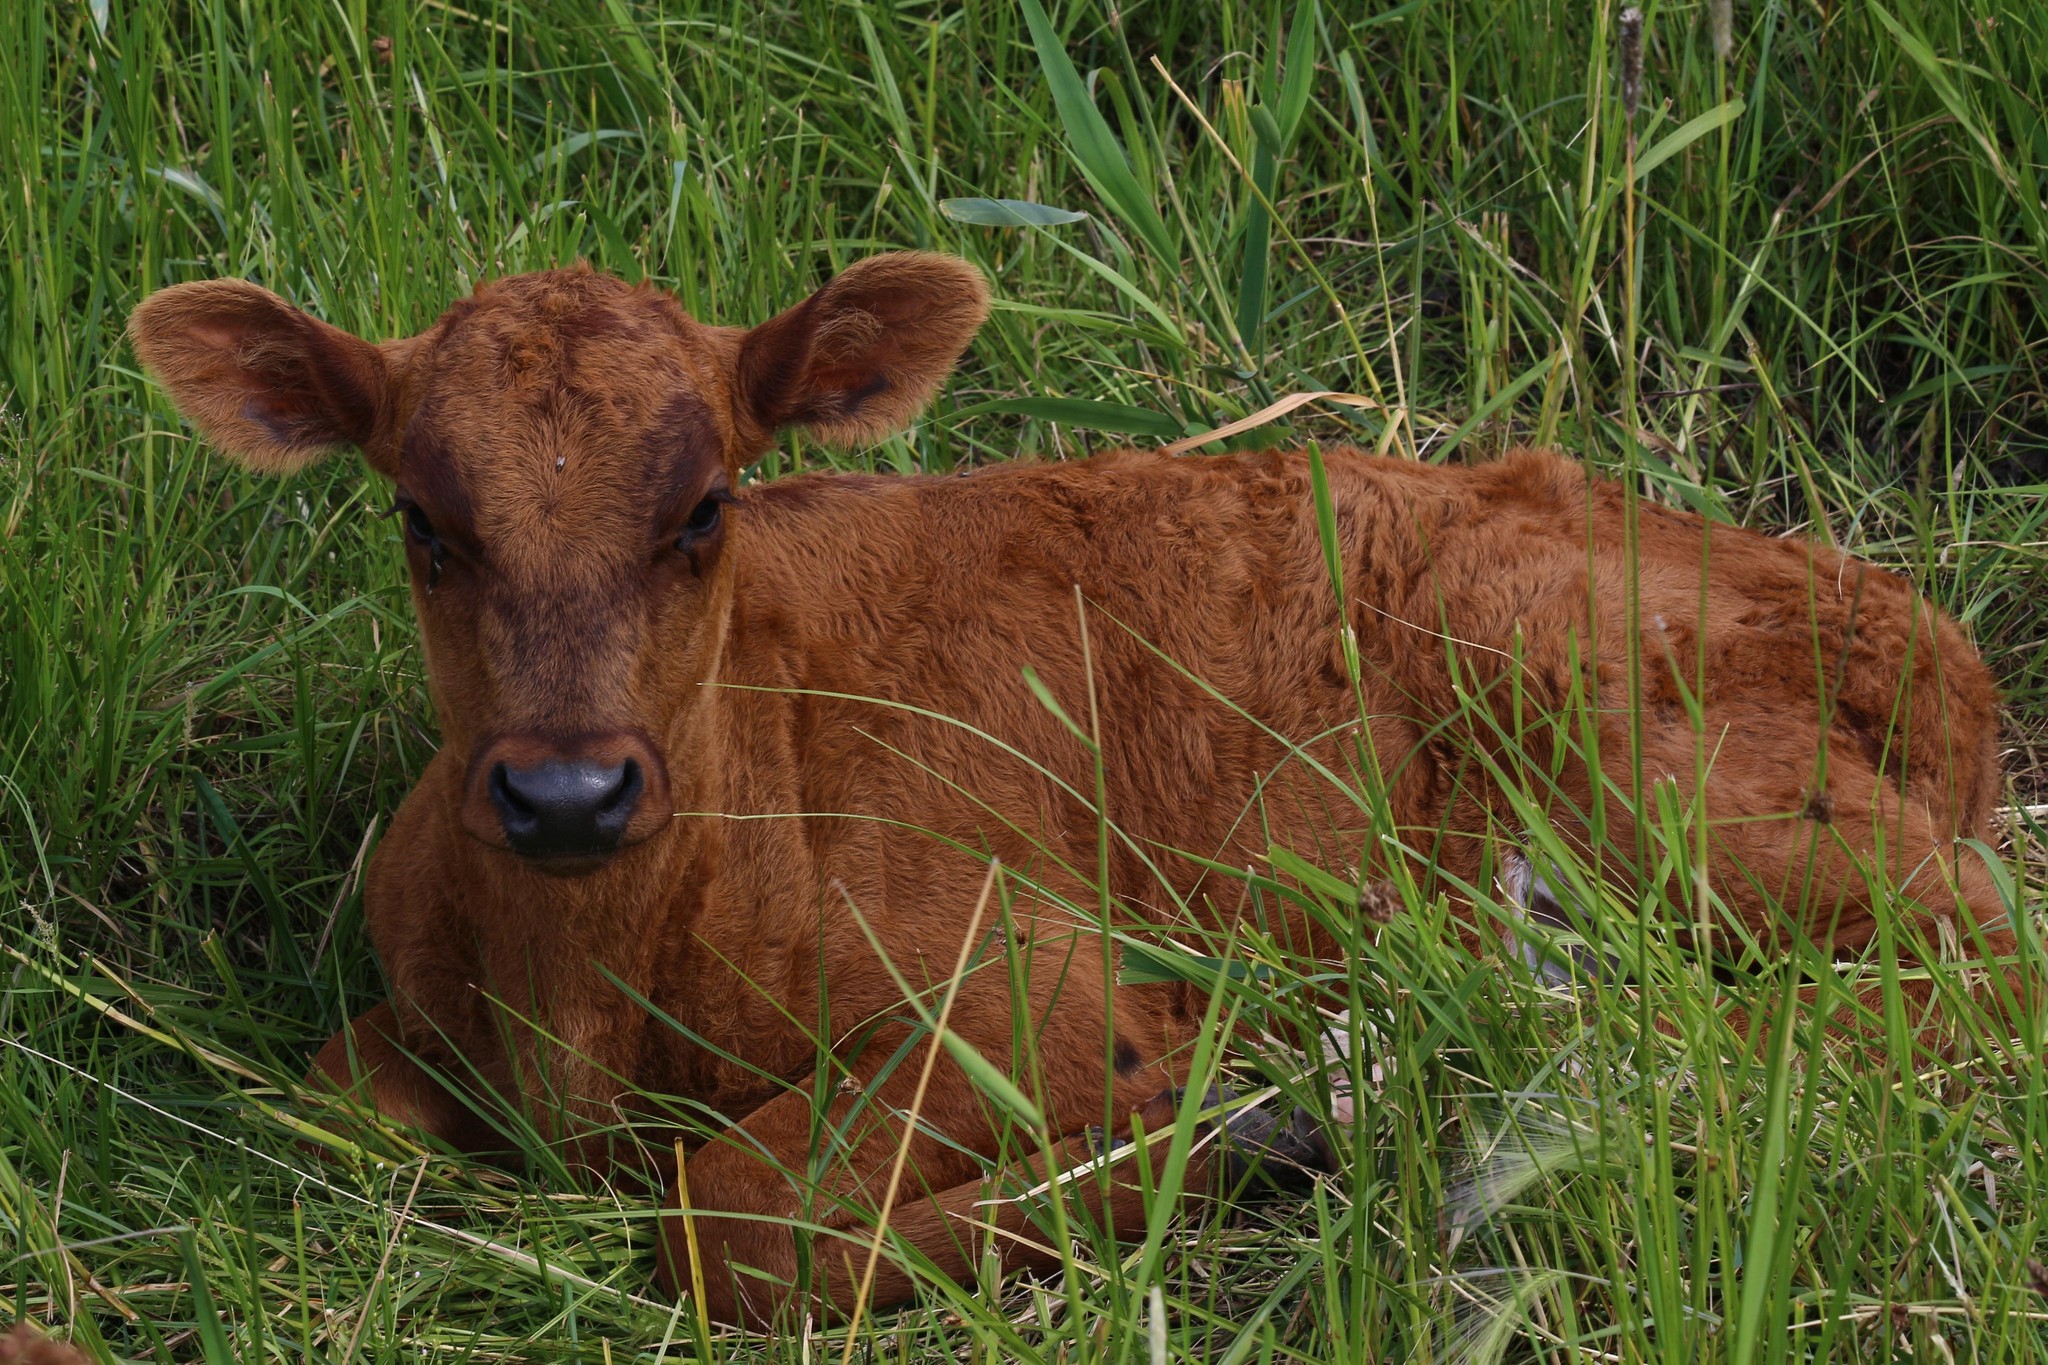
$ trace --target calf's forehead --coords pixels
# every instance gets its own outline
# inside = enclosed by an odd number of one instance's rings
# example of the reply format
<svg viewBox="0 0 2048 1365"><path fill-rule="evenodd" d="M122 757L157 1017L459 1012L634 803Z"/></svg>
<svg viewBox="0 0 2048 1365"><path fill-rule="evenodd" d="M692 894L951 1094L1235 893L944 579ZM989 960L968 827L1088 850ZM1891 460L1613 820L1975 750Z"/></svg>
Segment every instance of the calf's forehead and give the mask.
<svg viewBox="0 0 2048 1365"><path fill-rule="evenodd" d="M665 296L589 272L562 271L504 281L460 302L438 323L417 363L413 405L401 447L399 478L423 499L474 518L481 534L507 519L522 525L617 503L648 512L674 493L687 497L721 461L725 439L723 374L687 316Z"/></svg>

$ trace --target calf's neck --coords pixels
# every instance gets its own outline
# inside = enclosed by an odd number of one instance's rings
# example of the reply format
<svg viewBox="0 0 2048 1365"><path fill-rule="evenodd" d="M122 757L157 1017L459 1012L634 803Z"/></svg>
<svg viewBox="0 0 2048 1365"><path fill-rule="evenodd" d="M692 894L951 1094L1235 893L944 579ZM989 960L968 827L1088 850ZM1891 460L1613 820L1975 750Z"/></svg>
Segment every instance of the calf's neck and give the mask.
<svg viewBox="0 0 2048 1365"><path fill-rule="evenodd" d="M1120 916L1222 931L1248 912L1243 884L1213 869L1263 866L1279 844L1364 885L1401 877L1466 907L1518 820L1504 793L1521 785L1615 882L1641 887L1633 811L1662 783L1707 820L1705 882L1716 917L1762 944L1863 948L1889 915L1929 943L1953 925L1972 952L2011 953L2015 942L1990 876L1958 838L1983 835L1996 788L1994 687L1964 635L1901 579L1831 551L1637 503L1558 456L1527 451L1465 469L1331 452L1325 461L1345 596L1332 588L1302 452L1172 458L1132 451L948 477L808 475L743 487L740 475L786 427L838 442L877 438L921 411L986 316L986 285L960 260L907 252L861 261L792 309L750 330L699 324L662 293L575 268L488 283L418 336L372 345L243 282L185 283L150 296L131 322L140 358L214 446L254 468L284 474L346 446L392 483L443 742L371 860L364 905L390 993L319 1052L313 1074L462 1149L496 1147L494 1116L514 1111L596 1163L638 1093L674 1095L727 1123L686 1167L713 1318L759 1324L794 1304L845 1312L920 1066L891 1064L912 1030L903 996L949 977L995 859L1013 880L1008 968L969 972L952 1007L952 1029L1000 1067L1029 1042L1056 1163L1085 1159L1105 1114L1166 1122L1203 1003L1187 988L1113 984L1097 936L1098 868ZM939 1061L892 1224L944 1274L971 1276L999 1115L964 1070ZM792 1173L810 1169L819 1067L836 1079L827 1119L846 1133L810 1204ZM1019 1201L997 1209L998 1255L1009 1267L1046 1266L1050 1254ZM1306 955L1342 951L1331 925L1266 904L1264 928ZM1143 1227L1134 1179L1075 1183L1091 1213ZM688 1289L680 1218L665 1218L660 1276ZM786 1219L802 1210L826 1227L804 1273ZM1099 858L1096 761L1069 721L1098 733L1108 856ZM909 1274L884 1263L874 1301L910 1297ZM1345 787L1385 796L1379 829Z"/></svg>

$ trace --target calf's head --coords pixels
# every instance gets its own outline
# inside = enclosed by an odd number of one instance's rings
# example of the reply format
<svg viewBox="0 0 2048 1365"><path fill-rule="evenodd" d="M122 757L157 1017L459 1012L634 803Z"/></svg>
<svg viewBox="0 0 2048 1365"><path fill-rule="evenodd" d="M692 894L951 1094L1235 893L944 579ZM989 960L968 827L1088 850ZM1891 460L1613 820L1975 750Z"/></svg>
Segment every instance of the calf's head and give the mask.
<svg viewBox="0 0 2048 1365"><path fill-rule="evenodd" d="M554 872L578 873L671 824L670 769L689 762L684 730L699 685L714 673L732 586L732 545L748 515L736 478L785 426L802 425L829 442L876 438L909 422L930 398L987 314L987 288L974 268L947 256L899 252L859 262L797 306L752 329L700 325L664 294L579 267L514 277L480 287L419 336L375 344L318 321L251 283L218 281L171 286L146 299L130 321L138 356L210 441L252 469L285 474L349 445L392 482L433 691L451 758L464 766L460 823L474 838Z"/></svg>

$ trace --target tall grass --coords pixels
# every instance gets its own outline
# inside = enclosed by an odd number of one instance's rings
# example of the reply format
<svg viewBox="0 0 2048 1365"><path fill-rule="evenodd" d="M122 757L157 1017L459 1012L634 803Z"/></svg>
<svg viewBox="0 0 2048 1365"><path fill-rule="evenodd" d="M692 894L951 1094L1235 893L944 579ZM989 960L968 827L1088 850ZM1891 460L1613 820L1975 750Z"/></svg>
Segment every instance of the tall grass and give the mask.
<svg viewBox="0 0 2048 1365"><path fill-rule="evenodd" d="M800 1359L828 1347L717 1336L650 1296L646 1201L545 1170L517 1178L423 1154L400 1133L349 1138L335 1164L306 1157L285 1091L313 1046L381 990L361 925L360 872L379 828L432 751L434 728L381 491L343 460L279 486L212 459L137 374L120 327L144 292L183 278L247 276L366 336L414 331L482 277L579 258L669 287L699 318L758 321L866 251L928 245L977 261L1000 300L962 375L912 433L855 453L790 444L760 474L826 464L912 471L1201 435L1298 391L1362 394L1378 405L1309 405L1230 444L1342 440L1433 461L1551 442L1707 516L1826 539L1907 573L1970 628L2007 689L2014 806L2002 851L2022 905L2039 907L2048 762L2048 209L2048 10L1981 0L1740 5L1723 53L1712 3L1648 8L1643 99L1630 127L1615 88L1615 5L1505 0L1365 5L866 0L440 4L218 0L176 5L27 0L0 11L0 947L0 1296L109 1359ZM1077 1230L1070 1274L1038 1285L935 1287L926 1308L865 1320L865 1359L1342 1361L2042 1359L2048 1070L1936 1063L1787 1027L1762 1052L1733 1047L1701 967L1637 927L1645 909L1579 885L1586 937L1628 972L1561 997L1461 946L1438 905L1409 903L1340 981L1359 1119L1343 1130L1349 1174L1300 1206L1156 1227L1134 1252ZM1208 945L1218 1006L1273 1032L1312 1024L1296 985L1312 968L1240 943ZM1807 1011L1767 972L1742 989L1750 1014ZM1656 845L1683 852L1697 831L1669 811ZM1273 889L1319 886L1307 863Z"/></svg>

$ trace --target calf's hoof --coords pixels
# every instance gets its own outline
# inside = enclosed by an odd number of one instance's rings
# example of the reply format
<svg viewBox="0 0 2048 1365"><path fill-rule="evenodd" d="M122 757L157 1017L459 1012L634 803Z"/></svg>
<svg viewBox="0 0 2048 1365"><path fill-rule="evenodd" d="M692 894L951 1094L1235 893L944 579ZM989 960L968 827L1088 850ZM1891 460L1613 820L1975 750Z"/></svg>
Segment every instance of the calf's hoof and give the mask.
<svg viewBox="0 0 2048 1365"><path fill-rule="evenodd" d="M1313 1187L1318 1177L1339 1172L1335 1149L1317 1116L1305 1106L1286 1106L1276 1097L1260 1104L1231 1110L1221 1121L1220 1143L1226 1180L1233 1189L1288 1195L1302 1195ZM1210 1087L1201 1098L1204 1109L1230 1106L1236 1096L1226 1088Z"/></svg>

